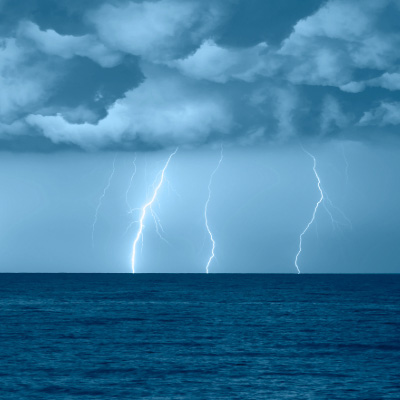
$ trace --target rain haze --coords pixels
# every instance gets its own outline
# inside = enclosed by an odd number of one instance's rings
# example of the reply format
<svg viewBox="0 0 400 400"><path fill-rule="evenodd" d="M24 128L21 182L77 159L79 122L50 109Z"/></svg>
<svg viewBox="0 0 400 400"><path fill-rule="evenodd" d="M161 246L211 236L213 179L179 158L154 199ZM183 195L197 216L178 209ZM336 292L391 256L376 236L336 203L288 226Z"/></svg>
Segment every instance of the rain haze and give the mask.
<svg viewBox="0 0 400 400"><path fill-rule="evenodd" d="M204 221L209 184L211 189L207 212L209 227L215 241L215 256L210 265L210 273L297 273L295 262L301 234L309 223L321 194L313 167L313 155L324 198L319 205L314 220L302 237L302 250L297 263L303 273L399 273L400 207L399 173L400 79L399 59L400 31L400 2L393 0L353 2L335 0L294 2L165 0L155 1L43 1L18 2L4 0L0 2L0 272L130 272L133 241L138 232L141 207L149 201L168 157L177 148L151 210L146 213L136 255L135 272L204 272L213 247ZM216 171L222 149L224 158Z"/></svg>

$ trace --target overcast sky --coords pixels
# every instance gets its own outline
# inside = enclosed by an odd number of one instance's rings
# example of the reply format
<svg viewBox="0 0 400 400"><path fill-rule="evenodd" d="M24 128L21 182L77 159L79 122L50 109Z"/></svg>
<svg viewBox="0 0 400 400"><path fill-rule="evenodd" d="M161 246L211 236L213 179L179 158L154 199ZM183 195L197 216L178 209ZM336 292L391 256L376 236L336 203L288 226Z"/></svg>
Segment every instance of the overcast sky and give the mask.
<svg viewBox="0 0 400 400"><path fill-rule="evenodd" d="M297 272L293 261L299 248L299 237L311 218L320 196L311 158L301 147L315 155L324 198L308 231L303 235L299 266L303 272L400 272L399 178L400 164L399 130L400 120L400 0L349 1L179 0L139 1L117 0L100 1L0 0L0 188L0 271L77 272L129 272L132 243L138 228L137 215L128 209L140 207L151 197L152 185L171 152L180 147L170 163L154 208L165 230L161 241L150 213L146 216L142 247L137 255L136 272L203 272L212 248L205 226L204 211L210 176L218 163L222 142L225 156L213 179L208 222L216 242L215 256L209 272ZM99 201L114 168L114 174L99 207Z"/></svg>

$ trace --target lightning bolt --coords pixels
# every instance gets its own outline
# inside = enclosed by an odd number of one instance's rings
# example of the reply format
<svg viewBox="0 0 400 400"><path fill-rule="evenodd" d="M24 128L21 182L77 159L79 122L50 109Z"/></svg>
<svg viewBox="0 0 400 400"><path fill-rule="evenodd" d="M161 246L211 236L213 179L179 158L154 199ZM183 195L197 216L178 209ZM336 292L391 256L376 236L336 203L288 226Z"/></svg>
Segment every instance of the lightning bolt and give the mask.
<svg viewBox="0 0 400 400"><path fill-rule="evenodd" d="M333 203L326 192L325 190L324 192L325 196L324 197L324 207L331 219L332 225L335 229L335 225L337 227L341 225L351 229L353 228L352 222L351 221L345 214L342 210L333 204ZM335 219L325 203L325 201L327 202L332 209L336 211L336 214L340 214L341 218L342 216L342 221Z"/></svg>
<svg viewBox="0 0 400 400"><path fill-rule="evenodd" d="M132 273L136 272L135 271L135 264L136 248L137 244L142 237L142 244L143 242L143 237L144 221L146 214L147 209L151 207L155 200L164 180L165 172L169 164L171 159L178 151L178 146L173 153L171 153L166 163L160 173L159 181L157 185L154 189L153 194L150 200L142 207L141 211L141 215L139 221L139 228L132 247L132 258L131 256Z"/></svg>
<svg viewBox="0 0 400 400"><path fill-rule="evenodd" d="M311 220L310 220L305 228L300 235L299 240L299 249L297 255L296 253L295 262L295 266L297 270L298 274L300 274L300 270L298 264L298 259L302 251L302 238L314 221L319 206L324 199L324 195L321 186L321 182L318 174L316 169L316 165L317 165L315 157L313 155L303 148L302 148L305 153L313 159L313 171L317 180L318 189L320 193L320 197L314 208L314 209Z"/></svg>
<svg viewBox="0 0 400 400"><path fill-rule="evenodd" d="M115 170L115 157L114 157L111 174L109 176L106 186L105 186L101 195L98 202L95 212L94 220L92 226L92 247L94 247L94 238L95 226L97 222L98 218L98 214L102 204L102 202L106 194L106 193L110 186Z"/></svg>
<svg viewBox="0 0 400 400"><path fill-rule="evenodd" d="M213 237L212 233L209 227L207 214L208 210L208 206L210 201L211 195L211 186L213 178L215 174L218 170L223 159L223 147L221 143L221 149L219 161L216 167L211 174L208 186L208 196L207 200L205 204L205 208L204 212L205 222L206 228L210 237L210 239L212 243L212 247L211 254L208 261L206 265L206 272L208 275L209 271L209 267L211 262L215 256L215 241Z"/></svg>
<svg viewBox="0 0 400 400"><path fill-rule="evenodd" d="M154 223L156 232L160 239L166 243L169 244L169 243L164 237L162 234L162 233L166 233L165 232L161 223L161 221L159 217L155 211L153 209L151 205L150 207L150 211L153 218Z"/></svg>

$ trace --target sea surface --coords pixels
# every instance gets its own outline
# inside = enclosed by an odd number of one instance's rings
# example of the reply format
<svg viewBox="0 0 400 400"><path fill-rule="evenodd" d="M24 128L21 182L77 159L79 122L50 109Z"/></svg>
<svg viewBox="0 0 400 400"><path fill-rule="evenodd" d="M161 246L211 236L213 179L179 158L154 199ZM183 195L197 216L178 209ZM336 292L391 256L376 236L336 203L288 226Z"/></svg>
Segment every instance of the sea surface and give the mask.
<svg viewBox="0 0 400 400"><path fill-rule="evenodd" d="M400 275L320 275L188 274L0 274L0 399L52 399L297 399L400 399Z"/></svg>

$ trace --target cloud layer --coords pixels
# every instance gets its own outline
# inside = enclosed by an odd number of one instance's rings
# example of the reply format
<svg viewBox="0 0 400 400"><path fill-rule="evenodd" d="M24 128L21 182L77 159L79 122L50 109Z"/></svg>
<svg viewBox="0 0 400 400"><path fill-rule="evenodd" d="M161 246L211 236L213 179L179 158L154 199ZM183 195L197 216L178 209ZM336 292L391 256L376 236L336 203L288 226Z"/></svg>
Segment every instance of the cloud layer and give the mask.
<svg viewBox="0 0 400 400"><path fill-rule="evenodd" d="M45 0L16 10L10 1L1 2L4 21L0 39L0 147L21 150L40 150L45 142L52 148L71 146L91 150L112 148L141 149L166 147L178 144L192 146L218 141L233 141L247 145L268 141L287 143L300 137L317 140L336 138L358 140L384 140L397 135L400 118L400 71L398 50L400 43L400 0L367 0L361 4L342 0L330 0L316 5L315 1L304 2L301 14L297 9L291 14L283 9L272 22L270 16L277 11L262 0L253 1L240 20L241 3L235 0L229 1L171 0L86 2L84 6L74 1L62 6L52 0ZM292 27L276 41L278 26ZM238 40L234 32L242 32L245 23L247 31ZM253 32L246 22L253 17ZM58 14L50 10L58 7Z"/></svg>

